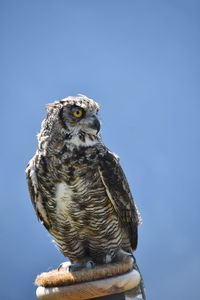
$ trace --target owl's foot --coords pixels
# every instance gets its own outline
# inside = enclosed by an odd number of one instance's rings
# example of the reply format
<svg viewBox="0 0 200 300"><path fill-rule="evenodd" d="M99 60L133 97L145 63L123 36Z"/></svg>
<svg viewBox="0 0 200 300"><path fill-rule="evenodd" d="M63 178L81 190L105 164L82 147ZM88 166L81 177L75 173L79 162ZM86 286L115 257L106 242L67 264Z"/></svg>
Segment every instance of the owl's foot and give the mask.
<svg viewBox="0 0 200 300"><path fill-rule="evenodd" d="M132 253L129 253L121 249L120 249L113 259L113 260L111 261L116 262L122 261L129 257L132 257L134 263L134 255L133 257Z"/></svg>
<svg viewBox="0 0 200 300"><path fill-rule="evenodd" d="M73 264L69 267L69 271L71 272L78 271L85 269L93 269L95 265L95 263L91 260L87 260L89 261L82 262L78 262Z"/></svg>
<svg viewBox="0 0 200 300"><path fill-rule="evenodd" d="M93 269L95 265L95 263L91 260L86 260L82 261L76 262L72 264L69 263L71 262L64 262L59 265L58 270L59 271L60 269L64 269L68 272L72 272L79 271L85 269Z"/></svg>

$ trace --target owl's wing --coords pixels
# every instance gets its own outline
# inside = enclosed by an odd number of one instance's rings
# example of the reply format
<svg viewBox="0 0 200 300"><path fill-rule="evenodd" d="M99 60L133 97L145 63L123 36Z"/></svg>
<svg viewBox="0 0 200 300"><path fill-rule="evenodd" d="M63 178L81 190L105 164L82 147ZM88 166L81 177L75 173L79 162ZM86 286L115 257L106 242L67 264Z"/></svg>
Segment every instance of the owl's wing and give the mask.
<svg viewBox="0 0 200 300"><path fill-rule="evenodd" d="M47 214L44 203L44 200L39 190L36 172L35 170L34 157L29 163L27 166L26 171L26 177L31 200L34 208L36 212L38 218L49 231L50 226L50 222L49 222Z"/></svg>
<svg viewBox="0 0 200 300"><path fill-rule="evenodd" d="M134 202L127 180L123 171L116 156L112 153L109 150L101 160L99 166L99 172L101 179L106 191L107 195L113 206L121 221L124 226L128 231L132 249L135 250L137 246L137 228L141 221L141 218L138 210Z"/></svg>

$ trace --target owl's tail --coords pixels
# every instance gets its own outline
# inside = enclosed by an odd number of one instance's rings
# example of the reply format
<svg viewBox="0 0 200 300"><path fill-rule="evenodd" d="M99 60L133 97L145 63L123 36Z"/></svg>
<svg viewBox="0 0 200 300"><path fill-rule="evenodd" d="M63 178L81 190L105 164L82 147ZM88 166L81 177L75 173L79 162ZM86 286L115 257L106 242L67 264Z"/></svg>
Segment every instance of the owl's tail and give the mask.
<svg viewBox="0 0 200 300"><path fill-rule="evenodd" d="M132 256L134 260L134 264L133 264L135 269L139 272L141 280L140 279L140 283L138 287L132 289L125 292L125 299L128 300L134 299L136 297L143 298L141 299L146 300L145 289L143 278L139 268L136 261L135 257L132 254Z"/></svg>

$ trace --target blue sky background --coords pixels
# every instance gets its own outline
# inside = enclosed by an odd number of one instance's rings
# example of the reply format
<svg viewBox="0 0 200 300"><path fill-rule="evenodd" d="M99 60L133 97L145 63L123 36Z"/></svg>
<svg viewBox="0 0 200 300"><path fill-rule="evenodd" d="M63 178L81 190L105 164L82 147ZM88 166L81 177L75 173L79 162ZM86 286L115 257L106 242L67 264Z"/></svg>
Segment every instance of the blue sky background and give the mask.
<svg viewBox="0 0 200 300"><path fill-rule="evenodd" d="M0 9L1 53L0 84L1 117L0 121L1 143L1 200L0 221L1 235L0 260L2 280L0 291L1 299L34 300L35 296L34 278L39 273L58 266L65 259L53 245L47 232L37 220L28 195L24 170L27 162L34 155L36 148L36 134L45 115L45 104L64 97L81 93L93 98L101 104L101 113L103 124L102 134L106 145L119 155L134 196L143 216L143 223L139 231L139 245L136 256L144 277L147 289L148 300L161 299L197 299L199 294L200 262L200 237L199 233L200 191L199 161L200 143L200 2L196 0L175 0L155 1L133 0L128 1L104 0L64 0L4 1L0 0Z"/></svg>

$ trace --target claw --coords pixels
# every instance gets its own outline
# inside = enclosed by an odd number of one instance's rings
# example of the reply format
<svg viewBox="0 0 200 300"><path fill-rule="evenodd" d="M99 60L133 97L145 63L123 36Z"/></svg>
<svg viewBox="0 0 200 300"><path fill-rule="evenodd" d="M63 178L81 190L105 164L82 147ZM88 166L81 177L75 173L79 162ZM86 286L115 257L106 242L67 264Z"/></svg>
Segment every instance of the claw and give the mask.
<svg viewBox="0 0 200 300"><path fill-rule="evenodd" d="M93 269L95 267L95 263L92 261L87 261L86 264L86 268L89 269Z"/></svg>
<svg viewBox="0 0 200 300"><path fill-rule="evenodd" d="M59 271L61 270L59 269L64 269L68 272L70 272L70 262L66 261L68 262L64 262L59 265L57 269Z"/></svg>

